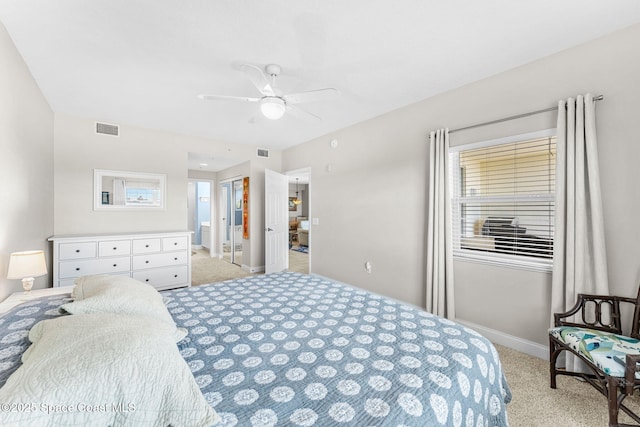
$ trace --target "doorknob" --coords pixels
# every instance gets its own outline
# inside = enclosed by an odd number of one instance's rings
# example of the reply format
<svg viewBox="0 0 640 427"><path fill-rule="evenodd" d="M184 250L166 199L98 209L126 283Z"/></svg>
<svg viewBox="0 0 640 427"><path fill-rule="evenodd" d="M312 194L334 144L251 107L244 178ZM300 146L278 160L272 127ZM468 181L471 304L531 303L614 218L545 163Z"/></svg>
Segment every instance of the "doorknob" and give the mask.
<svg viewBox="0 0 640 427"><path fill-rule="evenodd" d="M275 231L273 229L269 228L267 228L267 231Z"/></svg>

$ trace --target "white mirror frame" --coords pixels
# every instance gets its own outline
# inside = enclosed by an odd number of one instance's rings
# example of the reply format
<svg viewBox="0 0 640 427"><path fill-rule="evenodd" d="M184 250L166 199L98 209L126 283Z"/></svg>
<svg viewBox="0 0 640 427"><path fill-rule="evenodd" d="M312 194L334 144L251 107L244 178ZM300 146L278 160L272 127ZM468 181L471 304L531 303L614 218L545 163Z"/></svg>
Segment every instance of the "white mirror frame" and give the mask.
<svg viewBox="0 0 640 427"><path fill-rule="evenodd" d="M141 173L135 172L94 169L94 210L164 210L166 206L166 175L162 174ZM141 202L135 201L127 201L126 194L126 181L141 183L148 183L150 187L154 188L153 192L154 200L148 200L139 195ZM103 188L103 183L106 179L112 181L115 179L121 179L123 184L122 200L122 204L114 204L113 185L109 188Z"/></svg>

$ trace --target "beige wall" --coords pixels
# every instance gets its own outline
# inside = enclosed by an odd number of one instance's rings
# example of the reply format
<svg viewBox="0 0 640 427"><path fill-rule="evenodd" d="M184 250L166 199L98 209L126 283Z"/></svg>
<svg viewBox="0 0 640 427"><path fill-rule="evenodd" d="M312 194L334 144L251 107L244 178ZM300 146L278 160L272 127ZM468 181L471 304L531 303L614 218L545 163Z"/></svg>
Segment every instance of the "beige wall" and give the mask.
<svg viewBox="0 0 640 427"><path fill-rule="evenodd" d="M47 238L53 231L53 113L2 24L0 24L0 301L9 294L23 290L20 280L6 280L10 252L29 250L44 250L47 257L49 272L51 267ZM49 275L36 278L34 289L48 287Z"/></svg>
<svg viewBox="0 0 640 427"><path fill-rule="evenodd" d="M604 94L605 99L596 106L611 292L634 296L640 277L640 230L637 226L637 213L640 208L640 172L635 164L640 156L639 84L637 78L640 73L640 24L535 62L437 96L292 148L283 152L283 170L311 167L313 189L310 195L313 208L311 216L319 219L319 224L313 226L313 273L331 277L414 304L424 306L425 226L428 167L427 140L429 131L441 127L457 128L557 105L557 100L583 93ZM546 344L549 320L550 274L455 261L457 318L536 343ZM555 114L549 113L529 118L452 134L451 143L455 145L555 127ZM368 259L372 264L372 274L365 273L364 264ZM337 148L330 148L330 141L335 138L340 142Z"/></svg>
<svg viewBox="0 0 640 427"><path fill-rule="evenodd" d="M180 230L186 230L187 218L186 208L187 200L187 154L172 134L122 126L118 137L95 133L95 120L59 114L55 116L55 219L54 230L56 234L113 233ZM166 174L166 209L149 211L132 210L106 211L93 211L93 177L94 169Z"/></svg>
<svg viewBox="0 0 640 427"><path fill-rule="evenodd" d="M116 137L94 133L95 120L56 113L54 134L55 144L54 166L55 176L55 234L120 233L132 232L186 230L188 222L188 153L192 152L228 158L248 159L246 169L250 176L257 175L266 167L280 169L280 152L272 150L270 159L256 158L256 147L241 146L165 132L120 125L120 136ZM167 209L155 211L93 211L93 169L100 169L167 174ZM257 191L251 193L251 227L253 231L261 229L263 214L260 195L260 178L256 177L252 182ZM253 232L249 243L248 266L263 266L262 233ZM224 179L225 171L217 173L219 179ZM214 187L217 195L218 188Z"/></svg>

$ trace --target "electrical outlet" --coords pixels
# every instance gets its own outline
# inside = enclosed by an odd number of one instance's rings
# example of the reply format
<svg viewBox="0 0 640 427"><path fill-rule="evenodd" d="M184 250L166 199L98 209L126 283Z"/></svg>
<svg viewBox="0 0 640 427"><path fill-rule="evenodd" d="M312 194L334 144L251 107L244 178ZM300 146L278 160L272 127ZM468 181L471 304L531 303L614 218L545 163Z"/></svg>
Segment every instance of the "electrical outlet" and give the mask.
<svg viewBox="0 0 640 427"><path fill-rule="evenodd" d="M371 274L372 270L372 266L370 261L366 261L364 265L365 269L368 274Z"/></svg>

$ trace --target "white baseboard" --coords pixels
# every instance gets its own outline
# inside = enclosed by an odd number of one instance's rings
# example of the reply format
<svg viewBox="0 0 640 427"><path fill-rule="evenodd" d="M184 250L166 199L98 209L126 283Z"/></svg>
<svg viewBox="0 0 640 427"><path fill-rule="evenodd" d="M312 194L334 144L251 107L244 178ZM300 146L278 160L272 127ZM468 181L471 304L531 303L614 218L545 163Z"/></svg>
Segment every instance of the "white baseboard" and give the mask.
<svg viewBox="0 0 640 427"><path fill-rule="evenodd" d="M264 266L252 267L243 264L241 267L242 270L249 273L262 273L265 271L265 267Z"/></svg>
<svg viewBox="0 0 640 427"><path fill-rule="evenodd" d="M535 342L530 341L489 328L470 322L460 319L455 319L456 322L464 325L480 333L494 343L505 346L529 355L540 358L544 360L549 360L549 347Z"/></svg>

